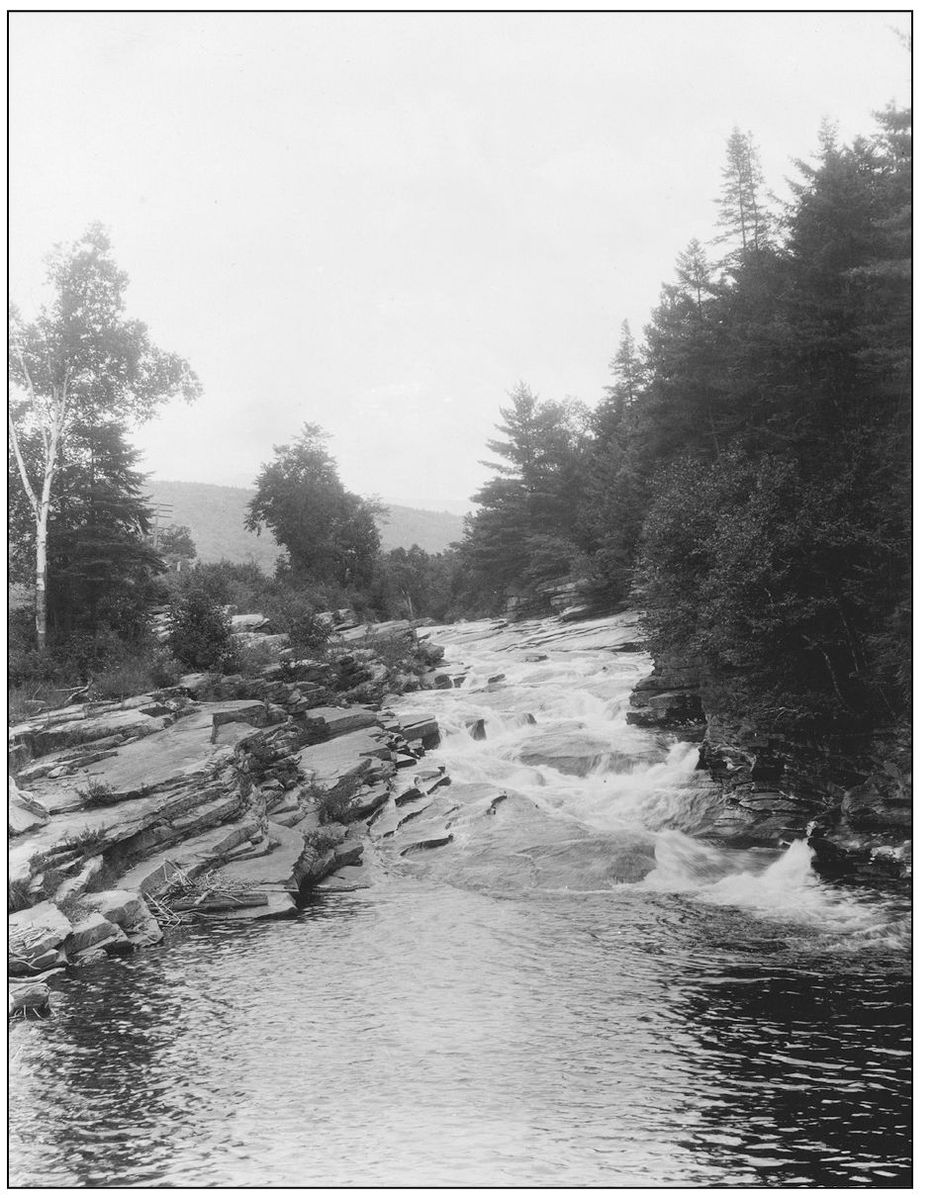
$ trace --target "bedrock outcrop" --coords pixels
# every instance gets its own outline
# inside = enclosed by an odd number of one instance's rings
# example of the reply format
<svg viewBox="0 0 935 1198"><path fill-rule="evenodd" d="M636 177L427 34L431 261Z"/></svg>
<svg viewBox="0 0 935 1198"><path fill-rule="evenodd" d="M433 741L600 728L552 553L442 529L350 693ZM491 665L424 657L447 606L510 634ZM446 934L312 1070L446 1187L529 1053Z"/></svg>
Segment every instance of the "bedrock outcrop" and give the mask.
<svg viewBox="0 0 935 1198"><path fill-rule="evenodd" d="M432 685L442 652L405 623L362 629L330 651L326 662L288 660L255 679L188 675L178 686L117 702L76 704L45 713L10 729L10 939L11 1011L41 1010L48 1000L46 978L56 971L158 943L166 925L198 919L272 919L295 915L300 897L327 881L346 888L360 884L367 824L399 795L410 801L433 793L445 771L417 771L421 756L438 742L438 726L430 713L400 722L381 701L353 702L362 691L385 698L387 686L378 652L382 635L409 647L393 680L400 690ZM334 685L342 676L350 686L342 695Z"/></svg>
<svg viewBox="0 0 935 1198"><path fill-rule="evenodd" d="M674 734L683 740L699 741L699 786L709 817L698 832L737 845L777 845L806 837L814 851L814 866L825 878L880 883L903 881L911 869L911 780L908 730L899 728L882 728L858 734L790 737L760 733L750 726L723 719L707 691L701 662L660 654L651 673L634 687L627 719L631 724Z"/></svg>

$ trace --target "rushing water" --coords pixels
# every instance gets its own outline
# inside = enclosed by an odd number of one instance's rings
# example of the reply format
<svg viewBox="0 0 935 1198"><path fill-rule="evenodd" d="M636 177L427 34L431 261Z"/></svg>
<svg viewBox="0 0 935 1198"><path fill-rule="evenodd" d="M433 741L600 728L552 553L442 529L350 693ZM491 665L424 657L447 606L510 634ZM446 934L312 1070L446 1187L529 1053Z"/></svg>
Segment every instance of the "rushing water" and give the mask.
<svg viewBox="0 0 935 1198"><path fill-rule="evenodd" d="M89 968L61 981L52 1018L13 1025L11 1039L12 1182L29 1185L804 1185L889 1187L908 1184L908 991L905 912L894 898L828 886L816 880L803 842L778 853L719 849L691 834L700 822L691 784L696 751L626 726L626 693L650 665L644 655L612 652L608 621L561 632L548 623L504 630L469 624L432 633L471 668L461 689L405 697L396 710L436 712L446 733L433 755L450 773L452 844L401 858L390 839L367 853L371 888L319 897L295 922L179 929L160 948ZM508 794L494 815L477 815L460 784L490 782Z"/></svg>

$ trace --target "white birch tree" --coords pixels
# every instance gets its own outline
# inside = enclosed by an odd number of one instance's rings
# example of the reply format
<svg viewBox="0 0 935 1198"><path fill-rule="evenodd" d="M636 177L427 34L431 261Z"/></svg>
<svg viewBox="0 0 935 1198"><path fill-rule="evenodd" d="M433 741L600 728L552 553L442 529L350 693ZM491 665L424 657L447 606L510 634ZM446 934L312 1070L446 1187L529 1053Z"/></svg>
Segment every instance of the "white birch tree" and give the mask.
<svg viewBox="0 0 935 1198"><path fill-rule="evenodd" d="M124 316L124 297L128 279L112 259L109 239L103 228L95 223L75 244L57 247L49 257L47 279L52 296L33 321L25 322L15 308L11 309L9 359L9 439L18 474L35 522L35 624L38 649L47 648L48 524L56 477L70 430L79 419L88 424L147 419L159 405L176 396L192 401L200 392L200 383L188 363L177 355L162 351L151 344L145 324ZM35 434L41 447L38 460L31 467L23 448L27 434Z"/></svg>

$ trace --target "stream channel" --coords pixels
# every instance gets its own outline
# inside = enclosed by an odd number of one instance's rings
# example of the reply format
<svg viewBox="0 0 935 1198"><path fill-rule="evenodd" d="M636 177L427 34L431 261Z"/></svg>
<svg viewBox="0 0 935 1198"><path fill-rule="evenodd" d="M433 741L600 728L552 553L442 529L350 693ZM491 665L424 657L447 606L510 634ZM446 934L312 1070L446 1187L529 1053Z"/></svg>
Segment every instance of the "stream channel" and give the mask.
<svg viewBox="0 0 935 1198"><path fill-rule="evenodd" d="M453 840L403 857L392 852L393 836L367 845L367 888L318 895L294 921L177 928L160 947L56 978L54 1015L11 1026L11 1179L14 1185L272 1186L285 1185L899 1186L908 1184L909 969L906 901L880 892L832 886L815 878L804 841L780 850L722 848L698 838L699 800L691 787L698 747L626 724L628 691L652 668L648 655L615 649L635 634L626 617L563 626L552 620L505 627L484 622L430 630L452 664L468 667L462 687L398 699L393 710L436 714L444 735L424 763L445 763L453 785L440 791ZM489 785L508 796L490 807Z"/></svg>

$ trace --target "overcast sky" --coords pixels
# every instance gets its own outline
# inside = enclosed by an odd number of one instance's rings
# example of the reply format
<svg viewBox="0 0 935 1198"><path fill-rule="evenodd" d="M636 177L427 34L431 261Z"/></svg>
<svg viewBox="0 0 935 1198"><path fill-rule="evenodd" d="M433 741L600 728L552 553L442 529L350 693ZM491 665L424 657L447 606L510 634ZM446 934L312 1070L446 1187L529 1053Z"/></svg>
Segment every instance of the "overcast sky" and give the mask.
<svg viewBox="0 0 935 1198"><path fill-rule="evenodd" d="M10 34L11 294L27 312L41 299L42 259L54 242L72 240L94 219L109 227L119 264L130 274L129 306L161 346L186 355L202 379L205 394L195 406L172 405L133 435L157 478L248 485L273 449L311 420L327 430L345 483L356 491L427 507L460 509L489 472L477 464L509 388L524 378L542 398L600 399L624 317L639 332L687 241L713 235L725 142L735 124L754 133L769 184L781 194L795 158L812 156L823 116L836 120L844 138L874 130L872 111L909 100L909 57L893 30L909 31L907 14L852 13L407 15L395 14L12 14Z"/></svg>

